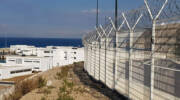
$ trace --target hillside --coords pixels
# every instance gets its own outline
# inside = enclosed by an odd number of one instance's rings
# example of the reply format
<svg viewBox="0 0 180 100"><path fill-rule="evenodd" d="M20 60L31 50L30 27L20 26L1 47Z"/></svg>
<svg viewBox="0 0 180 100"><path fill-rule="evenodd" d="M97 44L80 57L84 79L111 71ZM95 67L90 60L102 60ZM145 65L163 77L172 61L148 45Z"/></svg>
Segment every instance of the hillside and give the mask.
<svg viewBox="0 0 180 100"><path fill-rule="evenodd" d="M106 87L99 83L97 83L91 80L89 76L83 70L83 63L77 63L72 65L56 68L53 69L43 73L41 76L47 80L47 86L40 88L34 90L22 97L20 100L111 100L109 99L117 100L123 98L116 93L110 90Z"/></svg>

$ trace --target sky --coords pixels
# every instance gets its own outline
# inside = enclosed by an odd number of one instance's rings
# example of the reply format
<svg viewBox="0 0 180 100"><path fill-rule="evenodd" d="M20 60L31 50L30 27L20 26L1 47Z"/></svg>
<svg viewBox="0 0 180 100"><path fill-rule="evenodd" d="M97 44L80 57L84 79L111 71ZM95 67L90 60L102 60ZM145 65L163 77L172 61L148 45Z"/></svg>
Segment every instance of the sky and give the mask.
<svg viewBox="0 0 180 100"><path fill-rule="evenodd" d="M82 38L83 35L90 31L94 29L96 16L95 10L96 8L96 0L0 0L0 37L20 37L53 38ZM113 16L114 6L114 0L99 0L99 10L100 14L99 18L100 20L99 24L103 24L104 18L106 16ZM143 5L143 0L118 0L119 7L117 8L121 11L124 11L139 7L139 6Z"/></svg>

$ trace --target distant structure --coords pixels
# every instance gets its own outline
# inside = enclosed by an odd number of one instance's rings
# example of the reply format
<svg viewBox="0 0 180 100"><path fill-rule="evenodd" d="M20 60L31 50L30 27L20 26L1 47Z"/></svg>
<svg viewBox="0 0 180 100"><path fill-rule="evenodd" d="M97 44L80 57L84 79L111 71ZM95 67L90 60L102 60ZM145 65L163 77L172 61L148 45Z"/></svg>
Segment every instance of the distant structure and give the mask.
<svg viewBox="0 0 180 100"><path fill-rule="evenodd" d="M44 48L39 48L34 46L22 45L11 45L10 48L10 52L14 52L13 55L10 55L6 56L6 62L4 63L0 63L0 79L10 78L12 77L29 74L33 72L31 71L44 71L54 68L52 67L57 67L65 65L72 64L75 62L84 61L84 48L74 47L56 46L48 46ZM5 74L2 72L6 72L6 74Z"/></svg>

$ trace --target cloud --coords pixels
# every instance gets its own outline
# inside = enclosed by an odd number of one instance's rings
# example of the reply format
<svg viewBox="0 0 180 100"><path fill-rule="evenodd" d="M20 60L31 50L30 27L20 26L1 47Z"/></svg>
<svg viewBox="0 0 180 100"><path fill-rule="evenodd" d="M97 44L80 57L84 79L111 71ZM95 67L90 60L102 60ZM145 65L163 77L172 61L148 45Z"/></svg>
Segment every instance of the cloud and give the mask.
<svg viewBox="0 0 180 100"><path fill-rule="evenodd" d="M85 13L92 13L93 14L97 12L97 10L95 9L91 9L89 10L83 10L80 12ZM101 12L99 9L98 12Z"/></svg>

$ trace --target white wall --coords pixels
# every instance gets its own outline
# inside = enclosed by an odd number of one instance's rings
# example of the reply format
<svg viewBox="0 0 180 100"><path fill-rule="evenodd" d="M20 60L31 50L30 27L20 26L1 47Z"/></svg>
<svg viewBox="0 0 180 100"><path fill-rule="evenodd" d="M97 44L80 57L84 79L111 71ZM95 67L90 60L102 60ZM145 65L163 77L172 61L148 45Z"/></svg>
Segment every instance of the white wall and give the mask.
<svg viewBox="0 0 180 100"><path fill-rule="evenodd" d="M37 48L33 46L21 45L12 45L14 46L10 46L10 51L15 53L19 55L13 56L14 55L8 56L6 58L6 63L4 63L0 64L0 75L0 79L10 78L12 77L24 75L32 73L32 71L26 72L21 72L12 74L11 71L22 70L25 68L30 68L35 71L44 71L54 68L52 67L57 67L65 65L72 64L75 62L84 61L84 48L68 47L59 46L53 47L55 46L49 46L45 48ZM3 68L1 66L9 66ZM22 66L20 67L12 67L14 66Z"/></svg>
<svg viewBox="0 0 180 100"><path fill-rule="evenodd" d="M10 66L27 66L32 67L33 70L40 71L45 71L51 68L52 68L52 58L50 57L32 57L28 56L30 57L16 56L7 56L6 60L6 64ZM40 69L37 69L38 68Z"/></svg>
<svg viewBox="0 0 180 100"><path fill-rule="evenodd" d="M11 45L10 47L10 51L13 52L18 53L16 54L22 55L23 53L24 50L26 52L24 52L26 55L30 55L31 54L33 50L32 49L36 48L34 46L22 45Z"/></svg>
<svg viewBox="0 0 180 100"><path fill-rule="evenodd" d="M65 65L72 64L75 62L84 61L84 48L71 47L59 46L48 46L45 48L37 48L33 46L21 45L13 45L15 46L11 46L11 51L14 50L16 51L14 52L21 52L16 54L28 56L32 55L36 55L38 57L50 57L52 60L52 66L56 67L57 66L61 66ZM15 62L7 61L7 63L13 65L11 64L16 64L16 60ZM32 63L32 66L34 66L36 65ZM27 65L29 65L28 63Z"/></svg>
<svg viewBox="0 0 180 100"><path fill-rule="evenodd" d="M2 66L4 67L0 66L0 79L5 79L19 76L31 74L32 72L32 68L30 67L25 66L27 67L18 66L20 67L14 66L9 67L11 66ZM12 71L16 71L16 72L17 73L11 73ZM22 71L24 70L30 70L28 71ZM21 71L20 70L23 72L17 72L17 71Z"/></svg>

